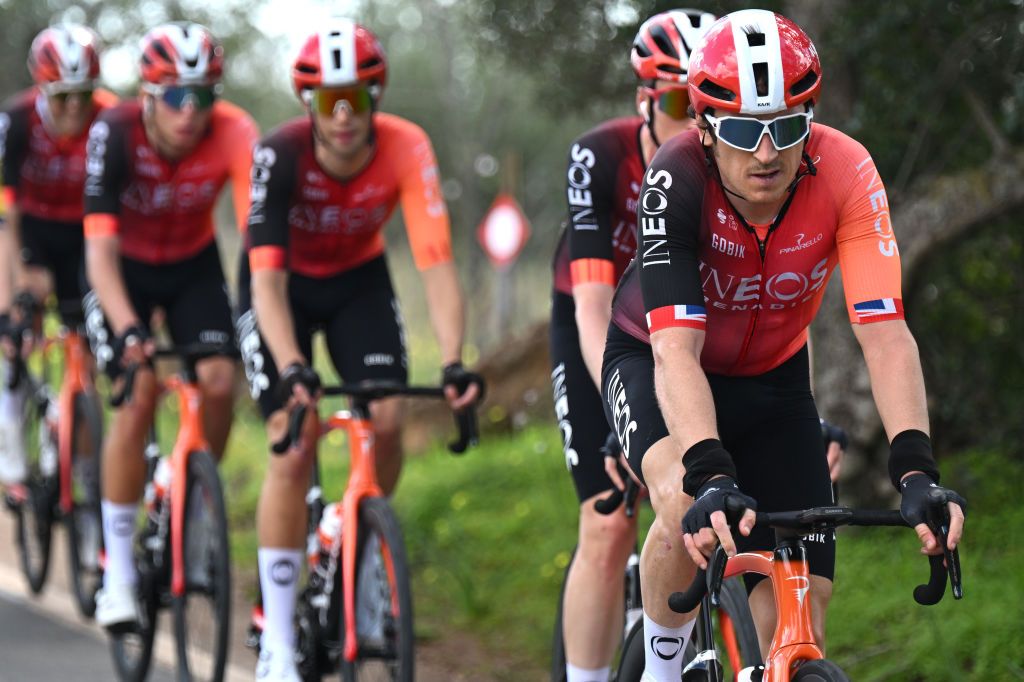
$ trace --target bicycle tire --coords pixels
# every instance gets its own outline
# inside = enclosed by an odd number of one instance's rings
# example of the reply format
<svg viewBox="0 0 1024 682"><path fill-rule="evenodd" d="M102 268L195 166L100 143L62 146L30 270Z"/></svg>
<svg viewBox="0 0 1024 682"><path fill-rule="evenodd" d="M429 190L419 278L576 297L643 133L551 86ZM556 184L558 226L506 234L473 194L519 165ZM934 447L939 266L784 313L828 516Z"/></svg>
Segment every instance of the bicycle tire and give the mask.
<svg viewBox="0 0 1024 682"><path fill-rule="evenodd" d="M826 659L819 659L804 662L800 664L792 678L793 682L849 682L849 678L843 670L833 662Z"/></svg>
<svg viewBox="0 0 1024 682"><path fill-rule="evenodd" d="M636 622L624 640L619 666L615 678L616 682L640 682L645 668L645 657L643 633L643 619ZM689 637L684 654L684 668L686 663L693 659L696 653L693 637Z"/></svg>
<svg viewBox="0 0 1024 682"><path fill-rule="evenodd" d="M50 490L51 486L44 481L29 479L25 485L28 494L26 499L19 505L17 512L17 535L19 551L19 564L32 594L41 594L47 580L51 555L53 515L53 496Z"/></svg>
<svg viewBox="0 0 1024 682"><path fill-rule="evenodd" d="M231 575L226 513L220 479L212 455L204 450L189 454L187 471L183 533L183 543L186 588L185 595L174 598L174 626L177 645L179 679L193 680L197 682L222 682L227 661L230 630L231 602ZM199 606L209 607L209 622L202 620L192 607Z"/></svg>
<svg viewBox="0 0 1024 682"><path fill-rule="evenodd" d="M344 682L366 682L380 680L396 682L412 682L415 673L413 619L410 583L404 543L397 518L384 498L366 498L360 506L355 594L356 602L358 650L356 661L351 663L341 659L339 666Z"/></svg>
<svg viewBox="0 0 1024 682"><path fill-rule="evenodd" d="M741 577L735 577L723 581L720 593L720 608L728 615L739 651L741 663L740 669L763 664L759 642L749 605L748 595ZM723 623L719 621L719 633L723 630Z"/></svg>
<svg viewBox="0 0 1024 682"><path fill-rule="evenodd" d="M566 582L575 556L576 548L574 548L564 574L559 594L552 637L551 682L567 682L566 666L567 662L564 646L563 627L563 608Z"/></svg>
<svg viewBox="0 0 1024 682"><path fill-rule="evenodd" d="M102 548L102 519L100 505L100 464L102 433L102 419L98 396L93 393L80 393L75 396L72 433L72 509L64 519L68 548L70 580L76 603L81 614L88 618L94 617L96 593L102 585L102 570L99 559Z"/></svg>
<svg viewBox="0 0 1024 682"><path fill-rule="evenodd" d="M48 401L41 389L35 388L28 382L29 387L25 391L22 425L22 435L28 470L25 482L27 497L19 506L17 512L17 534L20 567L33 594L40 594L48 577L51 556L54 509L59 489L59 482L56 473L45 475L40 469L43 432L46 427L45 418L48 408Z"/></svg>

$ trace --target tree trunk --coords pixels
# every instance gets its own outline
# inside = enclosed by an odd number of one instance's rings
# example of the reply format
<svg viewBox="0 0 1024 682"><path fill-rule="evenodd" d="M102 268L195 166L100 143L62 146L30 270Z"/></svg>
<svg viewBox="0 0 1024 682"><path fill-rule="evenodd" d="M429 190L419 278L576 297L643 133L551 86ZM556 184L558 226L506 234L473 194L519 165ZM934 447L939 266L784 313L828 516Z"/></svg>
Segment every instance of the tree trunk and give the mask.
<svg viewBox="0 0 1024 682"><path fill-rule="evenodd" d="M1017 149L1011 154L991 159L985 166L924 182L921 191L909 195L894 210L892 220L899 243L905 293L929 253L969 234L971 228L1024 204L1024 149ZM888 448L881 441L881 423L875 407L863 358L848 321L840 278L835 276L812 329L816 396L820 414L849 430L852 442L844 477L861 494L891 490L880 461ZM870 476L857 476L864 470L872 472Z"/></svg>

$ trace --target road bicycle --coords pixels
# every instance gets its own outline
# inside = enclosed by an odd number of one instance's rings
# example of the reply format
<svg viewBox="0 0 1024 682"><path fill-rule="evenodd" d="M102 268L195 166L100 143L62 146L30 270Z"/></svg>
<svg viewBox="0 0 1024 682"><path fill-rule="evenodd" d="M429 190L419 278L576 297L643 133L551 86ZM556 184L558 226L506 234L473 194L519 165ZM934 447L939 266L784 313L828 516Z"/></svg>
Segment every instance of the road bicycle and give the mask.
<svg viewBox="0 0 1024 682"><path fill-rule="evenodd" d="M748 573L765 575L773 585L777 616L775 632L762 670L748 671L749 679L767 682L845 682L849 679L839 666L825 658L815 640L811 625L811 600L805 598L810 585L810 578L802 536L811 533L831 532L842 525L907 527L899 511L856 510L844 507L832 506L788 512L757 512L756 524L775 528L776 544L774 551L743 552L729 558L719 546L710 560L707 569L699 569L687 591L674 593L669 597L669 607L679 613L688 613L701 606L695 630L699 641L712 642L707 636L713 626L708 613L723 599L722 587L724 579ZM958 551L946 549L949 520L944 492L934 491L927 521L945 552L940 556L929 556L930 572L929 582L914 589L914 598L920 605L937 604L944 595L948 578L954 597L959 600L963 595ZM745 509L735 499L727 502L727 514L734 526ZM722 678L719 666L707 666L706 676L697 679L720 682ZM712 645L697 653L698 658L718 661L716 648ZM638 638L631 645L642 653L643 642Z"/></svg>
<svg viewBox="0 0 1024 682"><path fill-rule="evenodd" d="M7 389L24 393L22 428L28 471L25 485L9 493L11 506L17 517L17 536L21 568L33 593L38 594L44 588L50 565L53 528L58 521L65 526L70 580L77 607L85 617L94 615L96 593L102 582L102 543L99 476L102 433L102 412L93 381L91 360L84 337L79 330L63 328L54 336L44 336L27 363L20 353L12 360ZM15 303L23 319L41 324L40 310L34 302L22 300ZM62 312L81 314L80 304L63 304ZM23 327L14 337L32 337L32 329ZM58 391L54 396L55 372L61 377Z"/></svg>
<svg viewBox="0 0 1024 682"><path fill-rule="evenodd" d="M723 583L721 603L715 608L718 629L733 671L758 665L761 661L757 637L743 585L736 579ZM611 679L626 681L638 681L643 674L644 666L642 605L639 548L635 540L633 550L627 561L624 578L624 623L621 654ZM597 512L607 515L614 513L621 507L628 518L634 518L640 498L641 486L619 466L619 472L626 485L624 490L614 490L607 497L594 502ZM566 663L562 633L562 608L565 582L564 582L557 609L553 636L551 682L566 682ZM691 671L702 671L707 662L697 659L697 646L691 640L684 655ZM618 461L619 446L615 434L610 433L600 451L603 456ZM632 645L634 640L639 641L639 646Z"/></svg>
<svg viewBox="0 0 1024 682"><path fill-rule="evenodd" d="M395 396L444 398L443 387L412 387L388 381L375 381L323 388L323 396L350 396L350 409L334 412L319 424L317 438L337 428L347 432L350 455L350 474L340 503L325 504L320 485L319 466L315 457L307 501L309 523L307 578L299 593L296 609L297 663L303 682L320 681L322 676L340 673L345 682L373 680L413 681L414 677L414 643L412 601L405 547L399 523L377 480L369 402ZM453 453L462 453L477 442L477 422L473 407L455 415L459 438L448 446ZM278 456L300 442L300 433L308 409L302 404L292 410L286 438L271 447ZM472 381L480 386L482 400L483 380L475 375Z"/></svg>
<svg viewBox="0 0 1024 682"><path fill-rule="evenodd" d="M147 473L144 495L145 514L136 533L135 552L141 620L137 625L110 632L110 646L117 674L122 681L138 682L146 678L151 662L158 612L166 607L172 609L179 680L222 681L228 654L231 606L231 574L226 514L221 481L202 426L202 399L194 369L194 359L232 351L216 345L198 344L156 350L154 359L185 359L181 373L159 380L159 393L177 395L179 418L177 435L169 458L161 454L154 423L145 450ZM110 399L114 408L130 400L138 365L126 368L123 390Z"/></svg>

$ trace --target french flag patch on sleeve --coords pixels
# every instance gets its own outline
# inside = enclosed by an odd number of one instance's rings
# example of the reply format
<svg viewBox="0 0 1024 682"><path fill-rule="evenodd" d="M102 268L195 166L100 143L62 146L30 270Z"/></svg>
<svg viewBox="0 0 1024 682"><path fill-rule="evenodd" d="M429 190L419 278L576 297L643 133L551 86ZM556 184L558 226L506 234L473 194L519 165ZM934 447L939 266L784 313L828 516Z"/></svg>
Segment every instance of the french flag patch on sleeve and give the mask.
<svg viewBox="0 0 1024 682"><path fill-rule="evenodd" d="M657 308L651 311L646 316L650 333L669 327L686 327L703 330L706 328L706 310L703 306L693 305L672 305Z"/></svg>
<svg viewBox="0 0 1024 682"><path fill-rule="evenodd" d="M857 322L861 324L892 320L904 320L904 311L901 298L884 298L854 304L854 310L857 316Z"/></svg>

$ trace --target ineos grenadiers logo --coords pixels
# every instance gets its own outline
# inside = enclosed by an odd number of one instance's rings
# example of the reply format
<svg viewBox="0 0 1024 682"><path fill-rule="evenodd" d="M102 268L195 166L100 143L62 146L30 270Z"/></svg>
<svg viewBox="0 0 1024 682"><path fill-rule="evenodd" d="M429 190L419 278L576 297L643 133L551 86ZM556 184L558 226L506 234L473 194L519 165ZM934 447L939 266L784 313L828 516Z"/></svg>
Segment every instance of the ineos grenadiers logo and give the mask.
<svg viewBox="0 0 1024 682"><path fill-rule="evenodd" d="M627 401L626 391L617 369L609 380L606 393L606 398L612 410L614 423L613 425L624 455L628 459L630 455L630 435L638 429L637 423L631 419L631 411Z"/></svg>
<svg viewBox="0 0 1024 682"><path fill-rule="evenodd" d="M870 155L857 166L860 179L866 181L865 189L874 220L874 230L879 235L878 248L883 256L890 257L898 255L898 247L893 233L886 192Z"/></svg>
<svg viewBox="0 0 1024 682"><path fill-rule="evenodd" d="M552 381L554 400L554 406L559 427L563 436L563 447L565 455L567 469L571 470L575 466L579 464L579 457L577 452L572 446L572 425L568 419L569 411L569 405L566 386L565 363L560 363L552 373Z"/></svg>
<svg viewBox="0 0 1024 682"><path fill-rule="evenodd" d="M2 158L5 154L7 134L10 127L10 115L4 112L0 112L0 158Z"/></svg>
<svg viewBox="0 0 1024 682"><path fill-rule="evenodd" d="M261 343L254 311L250 310L242 314L236 322L236 334L246 376L250 386L250 392L252 399L257 400L263 392L269 389L270 383L268 376L264 370L265 360L261 347Z"/></svg>
<svg viewBox="0 0 1024 682"><path fill-rule="evenodd" d="M567 171L567 193L570 210L571 221L574 229L585 230L597 230L598 226L593 207L593 200L590 188L592 181L592 170L596 162L596 156L592 150L577 143L571 148L570 155L571 162Z"/></svg>
<svg viewBox="0 0 1024 682"><path fill-rule="evenodd" d="M271 169L276 162L276 152L270 147L258 145L253 149L253 162L251 172L250 199L251 203L249 225L264 223L266 219L264 208L268 191L267 187L271 174Z"/></svg>
<svg viewBox="0 0 1024 682"><path fill-rule="evenodd" d="M671 264L667 247L665 219L660 216L668 207L668 198L665 191L671 187L673 181L670 173L664 170L657 170L650 168L645 176L641 207L640 225L642 260L643 267L659 264Z"/></svg>
<svg viewBox="0 0 1024 682"><path fill-rule="evenodd" d="M85 195L97 197L102 195L102 177L105 167L104 157L110 133L109 125L104 121L100 120L95 122L90 129L87 144Z"/></svg>

